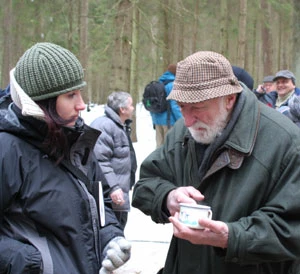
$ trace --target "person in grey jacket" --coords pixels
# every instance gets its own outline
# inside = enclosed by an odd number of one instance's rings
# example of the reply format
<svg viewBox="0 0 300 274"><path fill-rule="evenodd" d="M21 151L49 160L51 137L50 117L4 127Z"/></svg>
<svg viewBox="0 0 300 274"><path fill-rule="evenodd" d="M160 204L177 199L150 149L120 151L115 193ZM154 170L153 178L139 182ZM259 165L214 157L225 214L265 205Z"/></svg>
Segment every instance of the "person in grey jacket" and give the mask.
<svg viewBox="0 0 300 274"><path fill-rule="evenodd" d="M299 273L300 243L300 220L299 216L300 208L300 146L299 129L292 121L277 111L259 102L253 92L243 89L234 75L229 61L223 55L213 52L201 51L193 54L177 64L177 74L173 89L168 98L177 101L184 117L177 122L168 135L165 144L150 154L141 165L140 178L134 187L132 205L151 217L154 222L161 223L171 222L173 226L173 234L164 268L159 273L176 274L197 274L201 273L220 274L276 274ZM212 219L198 219L199 224L205 229L193 229L186 226L178 220L180 203L203 204L210 206L212 210Z"/></svg>
<svg viewBox="0 0 300 274"><path fill-rule="evenodd" d="M94 149L98 162L104 174L107 183L104 187L104 192L108 198L111 198L113 209L122 228L124 230L126 225L130 208L129 192L135 181L136 161L135 152L130 137L130 124L134 109L132 97L129 93L122 91L117 92L113 92L108 96L105 108L105 115L97 118L91 123L91 126L101 131L101 135L99 137Z"/></svg>
<svg viewBox="0 0 300 274"><path fill-rule="evenodd" d="M103 200L101 182L105 180L93 152L94 145L100 133L84 124L79 114L85 107L80 91L86 84L83 79L83 69L76 56L63 47L50 43L37 43L27 50L10 73L10 89L13 102L5 109L0 111L0 273L30 273L59 274L63 273L84 274L106 274L125 263L130 258L130 244L125 238L112 210Z"/></svg>
<svg viewBox="0 0 300 274"><path fill-rule="evenodd" d="M299 127L300 127L300 95L295 94L294 93L288 101L288 105L286 106L279 107L277 110L285 115L289 118Z"/></svg>

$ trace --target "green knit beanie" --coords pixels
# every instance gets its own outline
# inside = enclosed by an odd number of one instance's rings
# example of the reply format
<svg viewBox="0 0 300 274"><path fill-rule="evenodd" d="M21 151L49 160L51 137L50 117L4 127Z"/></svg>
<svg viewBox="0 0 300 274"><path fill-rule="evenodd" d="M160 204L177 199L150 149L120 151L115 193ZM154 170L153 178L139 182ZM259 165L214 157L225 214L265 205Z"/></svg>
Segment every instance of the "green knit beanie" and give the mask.
<svg viewBox="0 0 300 274"><path fill-rule="evenodd" d="M44 43L37 43L26 51L16 64L14 75L17 82L27 95L34 101L42 100L52 98L70 91L80 89L87 84L83 80L84 74L83 69L79 61L75 56L75 55L68 50L58 45L46 42Z"/></svg>

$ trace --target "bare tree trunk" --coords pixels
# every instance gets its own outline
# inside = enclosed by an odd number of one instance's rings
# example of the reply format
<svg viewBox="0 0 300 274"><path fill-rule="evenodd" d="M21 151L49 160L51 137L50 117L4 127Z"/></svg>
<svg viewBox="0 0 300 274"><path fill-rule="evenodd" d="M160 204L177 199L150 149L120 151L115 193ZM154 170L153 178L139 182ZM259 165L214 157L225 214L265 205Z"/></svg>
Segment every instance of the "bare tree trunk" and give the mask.
<svg viewBox="0 0 300 274"><path fill-rule="evenodd" d="M121 90L129 92L130 90L130 85L128 79L130 79L130 73L131 45L130 45L132 37L132 17L131 4L129 0L119 0L117 8L117 13L114 20L115 33L114 42L114 48L113 53L111 60L111 77L109 85L109 93L113 91L119 91Z"/></svg>
<svg viewBox="0 0 300 274"><path fill-rule="evenodd" d="M130 93L133 99L133 105L136 106L136 105L139 100L138 79L138 70L139 42L138 44L139 38L139 27L138 29L139 21L139 11L137 5L137 1L139 0L131 0L132 6L132 31L131 52L131 59L130 80ZM135 142L137 141L136 126L136 114L134 111L133 119L131 137L132 141Z"/></svg>
<svg viewBox="0 0 300 274"><path fill-rule="evenodd" d="M85 80L89 79L88 62L89 51L88 46L88 0L80 0L80 17L79 22L80 40L79 38L80 44L79 48L80 52L79 55L80 56L80 60L85 72ZM84 101L88 103L92 100L90 95L91 93L89 89L88 90L87 88L88 92L84 92L82 93Z"/></svg>
<svg viewBox="0 0 300 274"><path fill-rule="evenodd" d="M176 58L174 59L178 60L182 60L184 57L184 43L185 39L183 39L182 35L184 32L185 23L184 25L182 22L178 22L178 20L174 20L173 23L179 25L178 38L178 53ZM169 63L173 63L174 58L170 60ZM170 43L172 41L172 37L171 39ZM191 38L194 39L196 38Z"/></svg>
<svg viewBox="0 0 300 274"><path fill-rule="evenodd" d="M1 84L1 88L5 88L8 85L9 81L9 72L11 68L10 66L11 58L10 59L11 53L10 49L11 47L11 36L12 38L11 32L11 28L12 24L11 20L12 16L12 0L7 0L6 4L4 6L4 13L2 26L3 32L3 53L2 57Z"/></svg>
<svg viewBox="0 0 300 274"><path fill-rule="evenodd" d="M262 28L261 32L262 36L262 51L263 57L262 61L263 67L263 75L269 75L273 73L273 64L272 59L273 51L271 31L270 26L272 25L269 5L266 0L261 0L261 8L264 12L264 16L262 20Z"/></svg>
<svg viewBox="0 0 300 274"><path fill-rule="evenodd" d="M238 49L238 65L243 68L244 68L245 64L245 51L246 39L246 35L247 15L247 0L240 0L240 4L239 21L239 30Z"/></svg>
<svg viewBox="0 0 300 274"><path fill-rule="evenodd" d="M260 22L258 19L257 13L255 13L253 17L253 25L252 44L250 51L252 54L248 57L251 58L251 68L252 68L250 72L254 79L261 79L261 74L260 70L259 70L262 58L261 59L260 52L260 36L261 38L260 31Z"/></svg>
<svg viewBox="0 0 300 274"><path fill-rule="evenodd" d="M170 33L170 28L171 28L169 20L169 14L168 10L169 4L169 0L165 0L162 5L163 5L163 20L162 20L164 25L163 26L163 43L164 41L163 56L164 67L165 69L168 65L170 61L170 52L169 50L170 38L173 33Z"/></svg>
<svg viewBox="0 0 300 274"><path fill-rule="evenodd" d="M74 0L67 0L68 6L69 7L67 13L68 11L68 23L69 25L67 38L68 40L68 48L71 49L73 48L73 25L74 7Z"/></svg>
<svg viewBox="0 0 300 274"><path fill-rule="evenodd" d="M220 24L220 53L226 56L228 55L228 15L227 0L221 0L220 7L220 17L221 15Z"/></svg>
<svg viewBox="0 0 300 274"><path fill-rule="evenodd" d="M294 12L293 16L294 20L293 25L295 26L293 36L294 41L292 43L294 46L292 54L295 58L294 59L295 61L294 66L292 69L294 72L296 76L296 79L300 79L300 53L298 49L299 49L300 39L300 16L299 18L300 10L300 1L298 0L294 0Z"/></svg>
<svg viewBox="0 0 300 274"><path fill-rule="evenodd" d="M192 39L192 52L196 52L198 50L197 45L199 33L199 22L200 10L199 8L200 4L199 2L201 1L196 1L195 6L194 16L193 31L194 35ZM182 37L181 41L183 42L184 40Z"/></svg>

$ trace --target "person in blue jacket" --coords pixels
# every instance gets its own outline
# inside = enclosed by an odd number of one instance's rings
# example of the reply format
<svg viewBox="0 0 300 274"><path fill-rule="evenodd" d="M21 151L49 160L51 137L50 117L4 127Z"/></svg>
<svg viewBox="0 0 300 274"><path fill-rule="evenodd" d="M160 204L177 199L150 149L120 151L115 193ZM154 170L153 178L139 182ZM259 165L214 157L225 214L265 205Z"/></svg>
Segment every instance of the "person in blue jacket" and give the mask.
<svg viewBox="0 0 300 274"><path fill-rule="evenodd" d="M167 111L160 113L156 113L150 112L152 119L153 125L156 131L156 146L158 147L162 145L164 143L165 137L169 129L174 125L176 121L182 117L182 115L179 107L176 102L177 101L171 100L169 101L170 105L170 109L169 120L168 122L168 111ZM173 87L173 83L175 79L176 71L176 64L170 64L165 72L160 76L158 80L161 82L165 82L170 81L165 85L165 89L167 96L169 95Z"/></svg>

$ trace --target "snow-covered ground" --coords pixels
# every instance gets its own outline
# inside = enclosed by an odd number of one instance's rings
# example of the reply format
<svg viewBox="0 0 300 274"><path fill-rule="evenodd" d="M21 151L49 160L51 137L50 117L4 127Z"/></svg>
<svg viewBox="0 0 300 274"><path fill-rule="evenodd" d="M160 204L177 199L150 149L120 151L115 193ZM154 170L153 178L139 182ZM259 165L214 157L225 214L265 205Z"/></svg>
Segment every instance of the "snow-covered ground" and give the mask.
<svg viewBox="0 0 300 274"><path fill-rule="evenodd" d="M160 268L163 267L169 244L172 234L172 226L169 224L164 225L154 223L149 216L144 215L142 212L135 208L132 208L129 214L128 221L125 230L125 236L132 244L132 252L131 259L122 267L114 272L114 274L156 274ZM151 117L148 111L143 107L142 103L136 104L136 116L137 142L133 143L137 157L138 167L141 163L155 148L155 131L153 130ZM81 115L88 125L99 116L104 114L104 105L95 105L90 107L90 112L83 111ZM138 180L139 174L139 167L136 176Z"/></svg>

